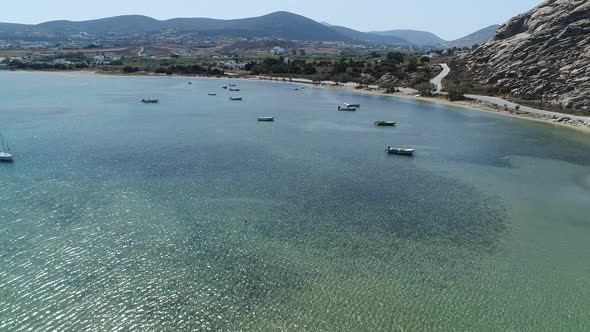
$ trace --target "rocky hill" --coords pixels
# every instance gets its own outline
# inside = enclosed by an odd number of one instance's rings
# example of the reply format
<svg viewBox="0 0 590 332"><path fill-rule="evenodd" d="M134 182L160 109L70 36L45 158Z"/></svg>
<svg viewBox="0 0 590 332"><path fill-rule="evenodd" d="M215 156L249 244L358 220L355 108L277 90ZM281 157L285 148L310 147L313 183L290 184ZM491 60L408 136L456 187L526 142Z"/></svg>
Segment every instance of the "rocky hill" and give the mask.
<svg viewBox="0 0 590 332"><path fill-rule="evenodd" d="M454 78L467 79L482 85L494 86L501 92L522 100L536 101L539 105L545 104L566 108L572 111L590 111L590 0L547 0L528 12L515 17L499 28L495 36L484 45L468 55L456 59L452 64L453 71L460 74Z"/></svg>

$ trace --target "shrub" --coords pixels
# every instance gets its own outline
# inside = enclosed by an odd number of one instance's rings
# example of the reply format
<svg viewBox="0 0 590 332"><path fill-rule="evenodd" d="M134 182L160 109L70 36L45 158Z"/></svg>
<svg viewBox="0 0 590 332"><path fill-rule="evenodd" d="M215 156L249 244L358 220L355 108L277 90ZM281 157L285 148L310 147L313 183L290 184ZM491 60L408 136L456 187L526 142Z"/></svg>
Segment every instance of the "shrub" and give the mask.
<svg viewBox="0 0 590 332"><path fill-rule="evenodd" d="M139 68L130 66L126 66L123 68L123 72L128 73L133 73L139 71Z"/></svg>
<svg viewBox="0 0 590 332"><path fill-rule="evenodd" d="M464 95L469 92L470 89L468 85L464 83L451 82L447 82L446 89L448 93L447 98L451 101L458 101L467 99Z"/></svg>

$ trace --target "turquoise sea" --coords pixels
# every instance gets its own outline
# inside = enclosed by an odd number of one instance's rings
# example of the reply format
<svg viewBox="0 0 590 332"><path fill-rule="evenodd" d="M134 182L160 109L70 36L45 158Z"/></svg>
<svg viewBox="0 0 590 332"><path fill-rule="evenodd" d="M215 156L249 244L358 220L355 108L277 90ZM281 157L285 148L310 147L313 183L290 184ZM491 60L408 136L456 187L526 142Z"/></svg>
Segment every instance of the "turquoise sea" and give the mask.
<svg viewBox="0 0 590 332"><path fill-rule="evenodd" d="M175 78L107 77L76 74L0 72L0 127L17 158L14 164L0 164L0 331L586 331L590 329L590 135L545 124L423 102L312 88L294 92L295 85L235 80L245 101L228 102L229 93L221 88L228 80ZM416 147L415 158L385 155L387 145ZM344 101L363 104L359 112L338 112L335 107ZM373 126L374 120L397 120L398 127L382 128ZM276 115L276 122L256 122L257 115ZM144 105L138 101L148 97L161 99L160 105Z"/></svg>

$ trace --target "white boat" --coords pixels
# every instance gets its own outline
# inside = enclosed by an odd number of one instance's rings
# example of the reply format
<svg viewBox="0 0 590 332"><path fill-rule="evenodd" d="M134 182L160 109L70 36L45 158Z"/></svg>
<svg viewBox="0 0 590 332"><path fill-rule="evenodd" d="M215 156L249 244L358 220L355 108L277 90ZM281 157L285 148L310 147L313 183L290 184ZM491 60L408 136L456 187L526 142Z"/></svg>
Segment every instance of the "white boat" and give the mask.
<svg viewBox="0 0 590 332"><path fill-rule="evenodd" d="M263 116L259 116L257 117L258 121L268 121L266 122L274 121L274 115L273 117Z"/></svg>
<svg viewBox="0 0 590 332"><path fill-rule="evenodd" d="M9 153L4 152L0 152L0 162L12 162L13 160L13 156Z"/></svg>
<svg viewBox="0 0 590 332"><path fill-rule="evenodd" d="M396 124L396 122L391 121L379 120L381 121L376 121L374 124L377 126L395 126Z"/></svg>
<svg viewBox="0 0 590 332"><path fill-rule="evenodd" d="M338 106L338 111L357 111L358 108L354 107L350 107L345 105L343 106Z"/></svg>
<svg viewBox="0 0 590 332"><path fill-rule="evenodd" d="M234 101L240 101L244 99L241 97L229 97L229 100Z"/></svg>
<svg viewBox="0 0 590 332"><path fill-rule="evenodd" d="M13 156L10 152L10 148L9 147L5 142L3 135L0 132L0 139L2 146L2 151L0 151L0 162L13 162L14 160Z"/></svg>
<svg viewBox="0 0 590 332"><path fill-rule="evenodd" d="M345 103L344 105L345 107L354 108L360 108L360 104L353 104Z"/></svg>
<svg viewBox="0 0 590 332"><path fill-rule="evenodd" d="M416 150L415 149L407 148L392 148L389 145L385 151L390 154L405 155L409 156L413 156Z"/></svg>

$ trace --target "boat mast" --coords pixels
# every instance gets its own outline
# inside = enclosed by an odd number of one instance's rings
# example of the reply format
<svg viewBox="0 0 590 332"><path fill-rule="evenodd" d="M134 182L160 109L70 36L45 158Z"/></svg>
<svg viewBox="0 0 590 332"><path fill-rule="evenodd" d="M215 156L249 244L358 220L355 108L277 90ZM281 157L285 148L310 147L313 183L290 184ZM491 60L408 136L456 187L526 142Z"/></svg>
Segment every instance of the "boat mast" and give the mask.
<svg viewBox="0 0 590 332"><path fill-rule="evenodd" d="M0 138L2 145L2 152L5 152L6 150L6 149L3 136L0 130Z"/></svg>

